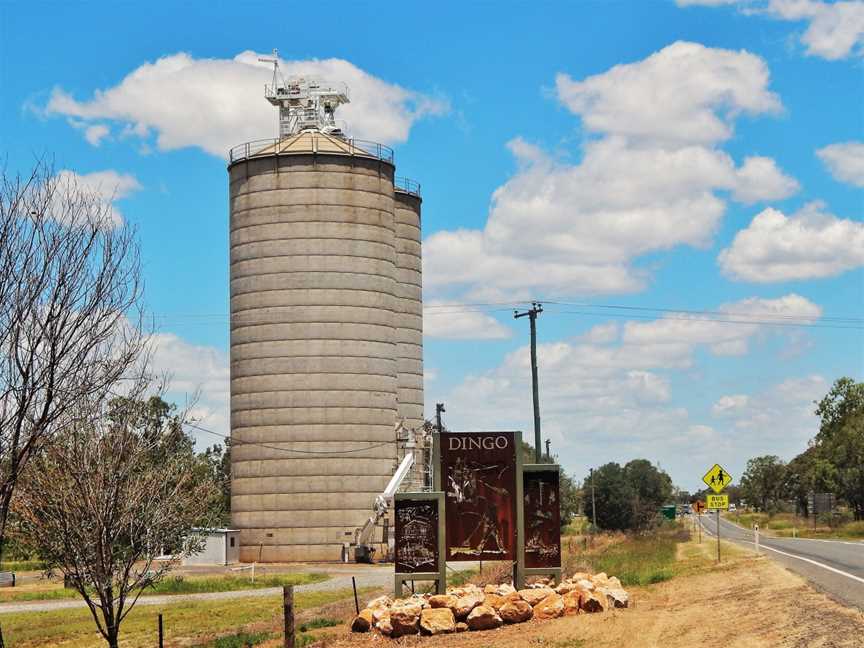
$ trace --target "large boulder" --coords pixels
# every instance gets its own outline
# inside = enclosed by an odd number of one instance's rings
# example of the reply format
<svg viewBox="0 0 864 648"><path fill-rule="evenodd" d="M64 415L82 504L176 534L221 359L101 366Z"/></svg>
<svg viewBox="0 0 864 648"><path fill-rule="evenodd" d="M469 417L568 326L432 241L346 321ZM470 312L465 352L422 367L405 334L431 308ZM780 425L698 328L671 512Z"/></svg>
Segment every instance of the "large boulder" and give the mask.
<svg viewBox="0 0 864 648"><path fill-rule="evenodd" d="M352 622L351 627L352 632L368 632L374 624L373 615L373 611L367 608L360 611L360 613L356 616Z"/></svg>
<svg viewBox="0 0 864 648"><path fill-rule="evenodd" d="M623 589L620 580L616 577L613 576L608 578L606 582L605 587L612 589Z"/></svg>
<svg viewBox="0 0 864 648"><path fill-rule="evenodd" d="M576 582L577 587L585 591L594 591L595 587L594 583L590 580L586 579L581 579Z"/></svg>
<svg viewBox="0 0 864 648"><path fill-rule="evenodd" d="M501 596L496 593L490 593L486 595L483 604L487 606L491 607L497 611L506 603L508 602L508 598L504 596Z"/></svg>
<svg viewBox="0 0 864 648"><path fill-rule="evenodd" d="M470 630L474 631L494 629L500 627L503 623L502 619L493 608L485 605L478 605L472 609L467 618L467 624Z"/></svg>
<svg viewBox="0 0 864 648"><path fill-rule="evenodd" d="M392 599L389 596L383 595L369 601L365 607L369 609L385 608L389 608L393 603Z"/></svg>
<svg viewBox="0 0 864 648"><path fill-rule="evenodd" d="M395 638L406 635L417 634L419 630L420 617L422 609L419 605L413 604L406 604L391 608L389 620L393 630L392 637Z"/></svg>
<svg viewBox="0 0 864 648"><path fill-rule="evenodd" d="M420 617L420 632L425 635L437 635L455 632L456 621L452 612L447 606L442 608L428 608L423 610Z"/></svg>
<svg viewBox="0 0 864 648"><path fill-rule="evenodd" d="M524 622L532 618L533 614L533 608L525 601L521 599L517 599L506 602L499 610L498 614L505 623L511 624Z"/></svg>
<svg viewBox="0 0 864 648"><path fill-rule="evenodd" d="M608 603L606 596L604 594L597 592L591 592L583 591L582 595L581 608L584 612L591 613L602 612L606 610Z"/></svg>
<svg viewBox="0 0 864 648"><path fill-rule="evenodd" d="M578 614L581 608L582 594L579 590L572 590L562 595L562 601L564 605L564 615L573 615Z"/></svg>
<svg viewBox="0 0 864 648"><path fill-rule="evenodd" d="M457 620L465 620L473 609L484 602L486 596L480 591L472 592L458 598L454 610L454 614Z"/></svg>
<svg viewBox="0 0 864 648"><path fill-rule="evenodd" d="M497 593L498 587L498 585L494 584L486 584L483 589L483 593L486 594L490 594Z"/></svg>
<svg viewBox="0 0 864 648"><path fill-rule="evenodd" d="M509 583L505 583L498 586L498 590L497 593L502 596L506 596L517 593L516 589Z"/></svg>
<svg viewBox="0 0 864 648"><path fill-rule="evenodd" d="M517 591L521 598L529 603L532 607L550 595L555 593L551 588L545 587L541 587L539 588L530 588Z"/></svg>
<svg viewBox="0 0 864 648"><path fill-rule="evenodd" d="M430 608L445 608L456 609L457 597L449 594L432 595L428 601Z"/></svg>
<svg viewBox="0 0 864 648"><path fill-rule="evenodd" d="M550 619L559 617L564 614L564 604L561 595L553 592L534 606L534 617L538 619Z"/></svg>
<svg viewBox="0 0 864 648"><path fill-rule="evenodd" d="M380 607L372 609L373 625L377 626L381 621L385 619L389 619L391 609L387 608Z"/></svg>
<svg viewBox="0 0 864 648"><path fill-rule="evenodd" d="M629 605L629 596L625 590L621 588L600 588L598 592L606 595L608 606L616 608L627 608Z"/></svg>
<svg viewBox="0 0 864 648"><path fill-rule="evenodd" d="M383 635L389 637L393 635L393 628L389 616L377 622L375 626L378 631Z"/></svg>
<svg viewBox="0 0 864 648"><path fill-rule="evenodd" d="M563 581L562 583L555 587L554 591L557 593L562 595L574 590L578 588L577 584L571 581Z"/></svg>
<svg viewBox="0 0 864 648"><path fill-rule="evenodd" d="M457 633L465 632L469 630L468 625L464 622L457 622L455 625L455 629Z"/></svg>

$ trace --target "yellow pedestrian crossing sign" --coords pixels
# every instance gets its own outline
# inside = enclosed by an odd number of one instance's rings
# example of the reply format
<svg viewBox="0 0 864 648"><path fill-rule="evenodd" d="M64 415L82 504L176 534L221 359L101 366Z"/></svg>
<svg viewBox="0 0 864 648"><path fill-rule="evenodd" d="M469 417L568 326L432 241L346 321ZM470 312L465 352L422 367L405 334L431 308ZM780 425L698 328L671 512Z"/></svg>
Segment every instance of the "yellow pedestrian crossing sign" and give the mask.
<svg viewBox="0 0 864 648"><path fill-rule="evenodd" d="M719 494L732 480L732 476L718 464L715 464L703 477L703 482L711 488L714 492Z"/></svg>

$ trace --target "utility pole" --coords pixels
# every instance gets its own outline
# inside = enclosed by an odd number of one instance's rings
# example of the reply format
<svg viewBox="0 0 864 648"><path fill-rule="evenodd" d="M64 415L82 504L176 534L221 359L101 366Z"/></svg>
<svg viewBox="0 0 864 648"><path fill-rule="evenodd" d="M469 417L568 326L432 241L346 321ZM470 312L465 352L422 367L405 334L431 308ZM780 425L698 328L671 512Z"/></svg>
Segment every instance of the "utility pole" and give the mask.
<svg viewBox="0 0 864 648"><path fill-rule="evenodd" d="M446 411L443 403L436 403L436 427L439 434L443 432L442 422L441 418L441 414Z"/></svg>
<svg viewBox="0 0 864 648"><path fill-rule="evenodd" d="M592 467L590 470L591 491L592 503L592 523L593 529L596 533L597 524L596 523L596 506L595 495L594 480L593 475L594 471Z"/></svg>
<svg viewBox="0 0 864 648"><path fill-rule="evenodd" d="M536 320L538 315L543 312L542 304L536 302L532 302L532 308L524 312L514 311L514 319L528 316L530 321L531 347L531 359L533 398L535 442L535 463L541 463L541 443L539 399L538 375L536 349Z"/></svg>

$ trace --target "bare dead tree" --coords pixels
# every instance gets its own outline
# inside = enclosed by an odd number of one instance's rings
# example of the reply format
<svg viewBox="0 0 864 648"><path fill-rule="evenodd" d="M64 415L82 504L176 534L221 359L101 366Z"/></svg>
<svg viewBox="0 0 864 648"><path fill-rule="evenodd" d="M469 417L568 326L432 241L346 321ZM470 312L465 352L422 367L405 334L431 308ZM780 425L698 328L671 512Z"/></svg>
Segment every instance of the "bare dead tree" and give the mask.
<svg viewBox="0 0 864 648"><path fill-rule="evenodd" d="M13 493L26 464L70 421L68 414L83 400L103 397L140 358L147 338L142 334L140 304L142 291L138 247L134 228L117 222L109 201L66 176L58 178L49 164L38 162L29 177L0 176L0 555Z"/></svg>
<svg viewBox="0 0 864 648"><path fill-rule="evenodd" d="M196 477L196 456L190 452L164 452L159 443L171 443L167 424L163 435L154 434L140 414L139 389L130 395L107 404L94 399L78 405L66 415L70 419L64 434L56 439L29 465L15 499L15 510L20 532L50 568L60 571L86 602L100 632L111 648L117 648L121 624L146 588L159 580L172 565L168 562L155 560L165 546L171 547L174 559L202 549L203 537L193 531L196 525L209 525L208 515L219 492L214 482Z"/></svg>

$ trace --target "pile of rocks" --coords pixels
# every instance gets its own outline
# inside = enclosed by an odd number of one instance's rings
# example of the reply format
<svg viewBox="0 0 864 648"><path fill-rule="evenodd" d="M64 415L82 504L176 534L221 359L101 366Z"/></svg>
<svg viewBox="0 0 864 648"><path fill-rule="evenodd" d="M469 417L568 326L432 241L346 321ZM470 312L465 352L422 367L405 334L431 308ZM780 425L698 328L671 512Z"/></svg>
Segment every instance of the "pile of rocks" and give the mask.
<svg viewBox="0 0 864 648"><path fill-rule="evenodd" d="M354 632L378 631L384 636L395 638L412 634L435 635L455 632L489 630L508 624L521 623L533 618L542 620L581 613L597 613L612 608L627 608L630 598L618 579L602 573L595 574L577 573L565 579L555 587L548 581L541 581L517 592L510 584L489 584L482 588L475 585L448 588L445 595L416 594L408 598L393 600L385 595L374 599L353 620L351 628Z"/></svg>

